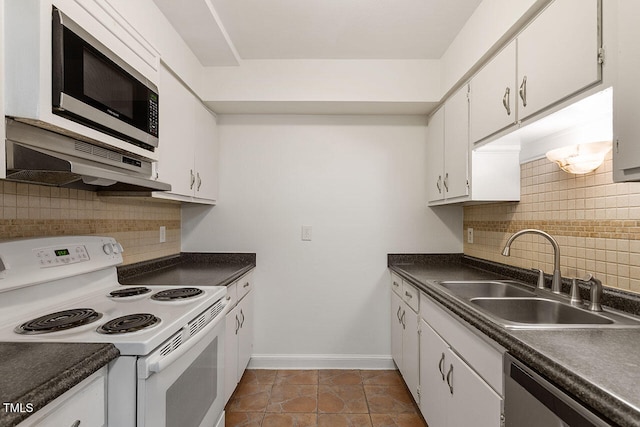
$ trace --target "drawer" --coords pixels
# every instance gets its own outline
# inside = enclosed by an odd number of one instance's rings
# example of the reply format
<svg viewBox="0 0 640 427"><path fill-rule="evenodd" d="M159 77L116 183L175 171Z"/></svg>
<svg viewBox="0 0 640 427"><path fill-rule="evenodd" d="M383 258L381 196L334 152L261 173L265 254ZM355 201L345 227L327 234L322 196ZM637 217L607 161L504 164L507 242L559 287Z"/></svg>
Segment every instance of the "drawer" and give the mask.
<svg viewBox="0 0 640 427"><path fill-rule="evenodd" d="M235 282L227 286L227 294L226 298L229 302L230 307L232 308L237 304L238 300L237 288L238 282Z"/></svg>
<svg viewBox="0 0 640 427"><path fill-rule="evenodd" d="M237 282L237 293L238 301L242 299L253 287L253 282L252 278L253 272L249 272L240 278Z"/></svg>
<svg viewBox="0 0 640 427"><path fill-rule="evenodd" d="M402 279L397 275L395 273L391 273L391 287L393 291L397 294L401 296L402 294L402 287L403 289L402 283Z"/></svg>
<svg viewBox="0 0 640 427"><path fill-rule="evenodd" d="M419 294L417 289L412 285L405 281L403 281L402 296L403 300L417 313L419 310Z"/></svg>

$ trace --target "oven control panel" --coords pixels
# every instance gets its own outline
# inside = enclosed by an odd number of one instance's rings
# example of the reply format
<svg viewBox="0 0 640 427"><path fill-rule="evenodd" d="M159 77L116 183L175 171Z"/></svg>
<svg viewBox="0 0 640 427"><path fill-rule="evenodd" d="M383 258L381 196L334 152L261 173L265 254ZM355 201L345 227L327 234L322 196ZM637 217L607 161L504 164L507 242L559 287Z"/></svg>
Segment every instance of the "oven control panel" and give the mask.
<svg viewBox="0 0 640 427"><path fill-rule="evenodd" d="M34 253L38 263L41 268L53 267L57 266L89 261L89 255L87 249L84 245L67 245L63 246L60 246L34 249Z"/></svg>

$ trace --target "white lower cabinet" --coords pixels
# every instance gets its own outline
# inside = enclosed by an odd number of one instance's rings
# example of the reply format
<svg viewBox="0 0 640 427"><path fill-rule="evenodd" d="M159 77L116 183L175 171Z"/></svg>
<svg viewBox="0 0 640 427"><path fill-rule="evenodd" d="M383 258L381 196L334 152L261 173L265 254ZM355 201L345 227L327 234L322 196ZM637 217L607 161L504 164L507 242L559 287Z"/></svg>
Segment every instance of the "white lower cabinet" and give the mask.
<svg viewBox="0 0 640 427"><path fill-rule="evenodd" d="M102 427L107 425L106 408L106 386L107 366L99 370L66 392L19 424L19 427L28 427L32 426L43 427L84 426Z"/></svg>
<svg viewBox="0 0 640 427"><path fill-rule="evenodd" d="M502 350L495 343L495 347L472 332L439 307L424 294L420 294L421 313L420 328L420 409L430 427L452 427L472 425L481 427L500 426L503 412L502 381Z"/></svg>
<svg viewBox="0 0 640 427"><path fill-rule="evenodd" d="M420 409L430 427L485 426L500 426L502 410L502 397L486 384L483 379L468 366L451 348L425 321L421 319L420 356Z"/></svg>
<svg viewBox="0 0 640 427"><path fill-rule="evenodd" d="M391 325L392 331L392 356L415 401L419 401L418 389L419 383L419 342L418 329L419 321L418 308L419 294L415 288L403 281L397 275L392 275L392 315L392 321ZM394 286L394 282L400 284L400 286Z"/></svg>
<svg viewBox="0 0 640 427"><path fill-rule="evenodd" d="M230 304L235 305L226 315L225 344L225 403L229 400L249 363L253 348L253 298L251 273L250 273L228 287L227 296Z"/></svg>

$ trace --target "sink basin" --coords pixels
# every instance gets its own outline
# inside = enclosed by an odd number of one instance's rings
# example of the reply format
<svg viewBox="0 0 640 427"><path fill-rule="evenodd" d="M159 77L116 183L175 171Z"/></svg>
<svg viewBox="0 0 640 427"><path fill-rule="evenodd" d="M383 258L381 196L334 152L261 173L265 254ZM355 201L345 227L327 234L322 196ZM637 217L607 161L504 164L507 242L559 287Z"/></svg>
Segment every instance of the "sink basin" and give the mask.
<svg viewBox="0 0 640 427"><path fill-rule="evenodd" d="M469 301L478 307L494 316L507 321L517 323L535 325L547 324L552 325L601 325L614 324L613 320L585 310L577 308L562 302L541 298L474 298Z"/></svg>
<svg viewBox="0 0 640 427"><path fill-rule="evenodd" d="M524 288L513 282L505 281L443 281L438 284L447 289L452 293L461 298L470 299L478 297L490 297L494 298L505 297L534 297L535 293Z"/></svg>

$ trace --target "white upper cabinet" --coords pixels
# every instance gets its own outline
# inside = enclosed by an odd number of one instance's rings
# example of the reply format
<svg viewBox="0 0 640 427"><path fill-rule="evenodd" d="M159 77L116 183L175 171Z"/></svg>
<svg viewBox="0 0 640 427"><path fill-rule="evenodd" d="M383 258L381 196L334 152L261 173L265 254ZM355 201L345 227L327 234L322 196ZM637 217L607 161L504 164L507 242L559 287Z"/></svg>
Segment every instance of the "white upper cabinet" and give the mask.
<svg viewBox="0 0 640 427"><path fill-rule="evenodd" d="M515 123L516 119L516 72L515 68L516 58L516 42L512 41L480 70L473 78L470 84L470 121L469 128L471 141L476 142Z"/></svg>
<svg viewBox="0 0 640 427"><path fill-rule="evenodd" d="M444 105L432 115L428 125L427 142L427 194L429 206L476 201L518 201L520 196L519 178L520 172L518 151L471 151L469 136L469 101L466 84L446 101Z"/></svg>
<svg viewBox="0 0 640 427"><path fill-rule="evenodd" d="M427 144L426 148L427 160L427 193L428 201L432 202L444 200L444 189L443 185L444 167L444 107L440 107L430 118L427 130Z"/></svg>
<svg viewBox="0 0 640 427"><path fill-rule="evenodd" d="M468 196L468 187L467 168L469 143L468 138L468 105L466 85L444 103L446 104L434 114L429 121L427 139L427 164L428 172L427 195L429 203L438 202Z"/></svg>
<svg viewBox="0 0 640 427"><path fill-rule="evenodd" d="M597 84L602 81L601 47L602 43L601 20L601 0L556 0L546 8L472 78L470 85L470 139L472 143L477 143L513 125L529 119L541 112Z"/></svg>
<svg viewBox="0 0 640 427"><path fill-rule="evenodd" d="M161 126L159 132L159 160L156 168L158 180L172 184L171 192L153 192L154 197L197 203L213 204L217 201L218 179L218 145L216 119L170 70L163 66L161 70L160 87L161 92L159 110Z"/></svg>
<svg viewBox="0 0 640 427"><path fill-rule="evenodd" d="M640 181L640 145L637 141L640 137L640 120L638 120L638 101L640 97L640 85L638 85L638 70L640 70L640 28L637 17L640 16L640 3L636 0L620 0L618 4L617 28L618 50L617 79L614 86L613 137L613 177L615 182L630 181Z"/></svg>
<svg viewBox="0 0 640 427"><path fill-rule="evenodd" d="M446 196L448 199L468 196L469 192L468 169L469 145L469 114L468 91L467 85L457 92L445 103L444 142L444 162L445 166L443 183Z"/></svg>
<svg viewBox="0 0 640 427"><path fill-rule="evenodd" d="M518 113L520 121L580 91L601 80L601 64L598 57L601 44L599 9L600 0L556 0L535 19L517 38L518 58L517 62L518 82Z"/></svg>

